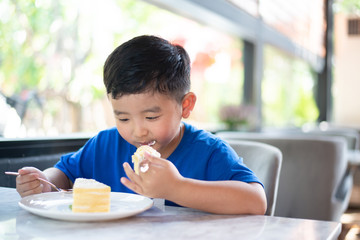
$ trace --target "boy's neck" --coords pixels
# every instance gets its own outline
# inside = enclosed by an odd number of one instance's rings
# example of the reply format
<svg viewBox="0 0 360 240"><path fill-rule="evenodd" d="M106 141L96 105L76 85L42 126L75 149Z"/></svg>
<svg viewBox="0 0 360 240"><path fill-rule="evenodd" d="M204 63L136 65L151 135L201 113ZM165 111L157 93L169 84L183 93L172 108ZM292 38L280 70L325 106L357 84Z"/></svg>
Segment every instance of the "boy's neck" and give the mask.
<svg viewBox="0 0 360 240"><path fill-rule="evenodd" d="M175 150L180 143L182 139L184 132L185 127L183 123L180 123L179 132L179 133L174 140L174 141L171 142L169 146L164 153L161 153L161 158L167 159Z"/></svg>

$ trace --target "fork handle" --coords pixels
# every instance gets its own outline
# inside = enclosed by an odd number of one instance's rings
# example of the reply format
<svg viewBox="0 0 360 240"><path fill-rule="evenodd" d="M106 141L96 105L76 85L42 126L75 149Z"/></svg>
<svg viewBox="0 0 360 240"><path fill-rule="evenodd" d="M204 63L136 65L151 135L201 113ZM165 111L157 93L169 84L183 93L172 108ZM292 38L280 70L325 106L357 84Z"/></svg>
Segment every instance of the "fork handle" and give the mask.
<svg viewBox="0 0 360 240"><path fill-rule="evenodd" d="M42 178L38 177L37 179L48 184L57 191L61 192L60 191L62 190L57 187L57 186L50 182ZM21 175L17 172L13 172L7 171L4 173L8 175L13 175L17 176Z"/></svg>

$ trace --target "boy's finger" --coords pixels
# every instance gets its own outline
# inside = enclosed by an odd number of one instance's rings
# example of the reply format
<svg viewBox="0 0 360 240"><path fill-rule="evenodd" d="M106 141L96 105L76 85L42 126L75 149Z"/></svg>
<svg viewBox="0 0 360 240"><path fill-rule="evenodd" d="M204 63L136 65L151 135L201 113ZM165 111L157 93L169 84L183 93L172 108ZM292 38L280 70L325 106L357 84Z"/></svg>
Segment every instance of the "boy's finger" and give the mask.
<svg viewBox="0 0 360 240"><path fill-rule="evenodd" d="M130 181L130 180L125 177L122 177L120 180L122 184L131 190L135 192L136 192L136 185Z"/></svg>
<svg viewBox="0 0 360 240"><path fill-rule="evenodd" d="M43 186L42 184L39 185L34 188L29 189L27 187L24 191L20 190L19 193L21 196L22 197L28 196L30 195L37 194L42 192Z"/></svg>
<svg viewBox="0 0 360 240"><path fill-rule="evenodd" d="M141 177L135 173L129 164L130 163L125 162L123 165L123 167L125 171L126 174L131 181L137 184L141 181Z"/></svg>
<svg viewBox="0 0 360 240"><path fill-rule="evenodd" d="M152 155L147 152L145 152L145 159L151 163L152 164L159 165L161 166L165 164L166 160L158 157L156 157Z"/></svg>
<svg viewBox="0 0 360 240"><path fill-rule="evenodd" d="M16 177L16 183L18 184L22 184L35 181L37 180L38 182L38 177L39 177L37 173L27 173L29 174L20 175Z"/></svg>
<svg viewBox="0 0 360 240"><path fill-rule="evenodd" d="M27 169L19 169L18 172L20 175L24 175L32 173L31 172L31 171Z"/></svg>
<svg viewBox="0 0 360 240"><path fill-rule="evenodd" d="M19 174L23 174L34 173L38 173L39 171L37 168L33 167L24 167L18 170Z"/></svg>
<svg viewBox="0 0 360 240"><path fill-rule="evenodd" d="M123 185L135 192L141 194L144 192L139 184L137 184L141 179L138 175L134 173L134 172L128 163L124 163L123 165L125 172L129 179L122 177L120 180Z"/></svg>

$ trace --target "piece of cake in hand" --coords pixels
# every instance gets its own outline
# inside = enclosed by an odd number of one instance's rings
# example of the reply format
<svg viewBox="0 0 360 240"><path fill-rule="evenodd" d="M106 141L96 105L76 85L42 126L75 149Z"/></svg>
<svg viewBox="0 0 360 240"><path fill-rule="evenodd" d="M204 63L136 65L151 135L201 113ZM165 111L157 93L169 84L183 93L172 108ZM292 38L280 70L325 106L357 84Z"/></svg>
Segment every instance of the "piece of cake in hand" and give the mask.
<svg viewBox="0 0 360 240"><path fill-rule="evenodd" d="M111 188L108 186L93 179L77 178L75 181L73 188L73 199L72 212L110 212L110 198Z"/></svg>
<svg viewBox="0 0 360 240"><path fill-rule="evenodd" d="M144 160L145 156L145 152L147 152L151 155L156 157L160 157L162 155L150 146L146 145L143 145L136 149L138 150L132 155L132 161L134 164L134 170L136 174L139 174L140 166L141 162ZM148 168L148 164L141 169L143 171L141 172L146 172Z"/></svg>

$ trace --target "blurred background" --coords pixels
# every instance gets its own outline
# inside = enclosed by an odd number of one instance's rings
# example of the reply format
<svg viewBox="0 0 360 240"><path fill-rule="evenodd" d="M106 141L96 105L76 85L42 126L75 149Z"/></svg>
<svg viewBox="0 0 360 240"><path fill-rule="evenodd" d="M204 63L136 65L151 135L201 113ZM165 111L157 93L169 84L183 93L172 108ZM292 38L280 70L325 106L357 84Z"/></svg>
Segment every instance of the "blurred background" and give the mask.
<svg viewBox="0 0 360 240"><path fill-rule="evenodd" d="M343 198L340 207L349 208L342 218L342 232L339 239L360 239L360 103L358 99L360 87L360 0L175 0L60 0L0 0L0 138L4 170L12 164L13 169L17 169L17 162L32 161L34 156L48 154L46 164L57 160L64 144L70 147L66 151L77 149L91 136L99 131L114 126L114 120L103 83L102 71L106 58L117 46L138 35L156 35L183 46L190 54L192 69L191 75L192 89L198 98L195 108L187 122L215 133L222 133L226 130L234 130L238 133L250 134L254 132L294 134L308 133L311 139L317 135L340 136L347 140L346 156L341 155L338 161L346 161L347 169L331 166L327 156L316 161L325 163L318 176L333 171L344 177L338 187ZM306 173L301 177L308 178L308 164L300 158ZM285 178L281 182L285 186L292 183ZM327 199L333 204L337 199ZM296 187L301 188L301 180ZM299 145L294 150L302 149Z"/></svg>
<svg viewBox="0 0 360 240"><path fill-rule="evenodd" d="M185 47L192 61L192 90L198 95L198 102L188 122L214 132L226 129L237 129L248 131L270 128L290 129L325 122L354 127L360 127L360 102L357 98L360 87L359 71L360 53L360 2L356 0L306 0L302 1L288 0L197 1L193 0L170 1L166 0L107 0L103 1L87 0L0 0L0 137L15 138L64 135L75 133L93 133L114 125L113 118L102 81L103 63L112 50L122 43L138 35L147 34L160 36Z"/></svg>

